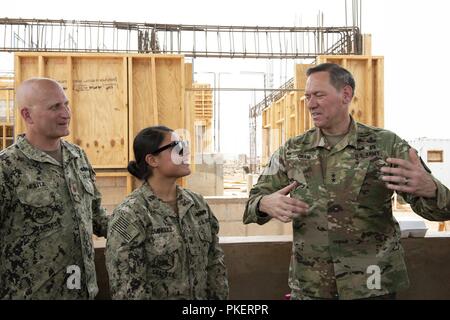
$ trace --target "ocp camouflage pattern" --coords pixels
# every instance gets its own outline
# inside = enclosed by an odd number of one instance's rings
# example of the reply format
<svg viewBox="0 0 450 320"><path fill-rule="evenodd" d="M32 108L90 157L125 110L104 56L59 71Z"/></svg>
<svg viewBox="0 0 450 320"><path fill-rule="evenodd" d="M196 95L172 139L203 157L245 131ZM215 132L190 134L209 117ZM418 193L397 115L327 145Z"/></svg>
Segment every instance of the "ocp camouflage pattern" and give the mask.
<svg viewBox="0 0 450 320"><path fill-rule="evenodd" d="M400 231L398 222L393 218L391 200L393 192L385 187L385 183L381 179L381 167L390 165L385 161L389 157L407 159L410 146L403 140L390 131L361 124L352 119L351 130L335 147L328 146L320 130L314 128L301 135L289 140L274 153L269 164L250 193L243 219L245 223L265 224L271 218L257 211L257 205L262 196L270 194L296 181L299 185L289 196L306 202L310 207L307 215L294 219L292 224L294 235L289 277L292 299L326 298L335 299L355 299L388 294L408 287L409 282L405 265L403 250L400 244ZM438 189L436 198L427 199L400 193L416 213L429 220L450 220L450 194L448 189L433 177ZM369 266L377 266L381 272L381 289L376 289L367 285L368 278L371 274ZM324 177L322 173L322 163L326 166Z"/></svg>

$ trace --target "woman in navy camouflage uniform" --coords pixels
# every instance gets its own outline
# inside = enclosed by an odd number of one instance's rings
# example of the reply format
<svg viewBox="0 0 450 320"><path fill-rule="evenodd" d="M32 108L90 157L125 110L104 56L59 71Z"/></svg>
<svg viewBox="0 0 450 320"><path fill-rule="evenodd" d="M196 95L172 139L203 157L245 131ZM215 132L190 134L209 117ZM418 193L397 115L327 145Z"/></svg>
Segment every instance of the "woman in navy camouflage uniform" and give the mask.
<svg viewBox="0 0 450 320"><path fill-rule="evenodd" d="M189 155L186 142L180 140L173 130L163 126L145 128L135 138L133 146L136 161L131 161L128 166L128 171L136 177L144 181L142 185L128 196L114 211L109 227L106 250L106 261L112 295L113 299L226 299L228 295L228 283L223 251L219 246L217 233L219 229L217 220L202 196L177 185L175 180L190 174L188 159Z"/></svg>

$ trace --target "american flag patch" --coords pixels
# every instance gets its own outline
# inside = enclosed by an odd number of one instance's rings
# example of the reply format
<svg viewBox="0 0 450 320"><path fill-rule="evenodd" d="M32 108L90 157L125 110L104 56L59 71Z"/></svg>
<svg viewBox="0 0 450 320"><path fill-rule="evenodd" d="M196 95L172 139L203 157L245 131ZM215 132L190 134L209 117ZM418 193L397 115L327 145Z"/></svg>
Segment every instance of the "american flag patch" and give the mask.
<svg viewBox="0 0 450 320"><path fill-rule="evenodd" d="M132 240L138 233L138 231L136 227L132 225L129 221L122 216L120 216L115 222L112 227L112 230L116 231L124 240L128 242Z"/></svg>

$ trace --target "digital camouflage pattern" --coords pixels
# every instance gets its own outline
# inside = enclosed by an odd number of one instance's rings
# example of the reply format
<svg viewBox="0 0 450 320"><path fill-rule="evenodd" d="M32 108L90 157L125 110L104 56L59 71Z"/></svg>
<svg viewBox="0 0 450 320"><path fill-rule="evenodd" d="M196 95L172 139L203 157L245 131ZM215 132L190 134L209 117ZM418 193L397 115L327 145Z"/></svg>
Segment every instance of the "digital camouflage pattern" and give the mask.
<svg viewBox="0 0 450 320"><path fill-rule="evenodd" d="M228 299L227 271L224 262L224 254L219 245L218 233L220 225L202 196L177 186L177 196L178 214L153 194L148 184L145 183L128 196L114 211L109 230L106 248L106 263L109 276L111 293L114 299Z"/></svg>
<svg viewBox="0 0 450 320"><path fill-rule="evenodd" d="M307 215L293 220L293 232L294 236L289 279L292 299L324 298L335 299L355 299L388 294L407 287L409 283L402 248L400 244L400 229L392 213L391 199L393 192L385 187L385 183L381 179L381 167L390 165L384 160L389 157L408 159L409 145L393 133L389 131L364 125L352 120L350 132L333 148L329 147L320 130L314 128L301 135L289 140L275 152L268 167L264 170L257 183L251 191L244 215L244 223L253 223L263 224L269 221L270 217L258 211L257 206L262 196L270 194L296 181L300 184L289 196L306 202L310 207ZM412 207L414 211L429 220L443 220L450 219L450 191L433 177L437 185L437 198L427 199L405 194L401 194ZM376 290L370 277L373 273L372 265L379 267L381 272L381 288ZM322 176L321 162L326 166L326 176Z"/></svg>
<svg viewBox="0 0 450 320"><path fill-rule="evenodd" d="M92 235L106 236L108 219L105 211L101 207L100 195L95 185L95 174L84 152L75 145L62 141L63 165L46 153L34 148L23 136L19 136L15 144L0 152L0 299L73 299L94 298L98 291L95 269ZM73 272L68 272L68 267L73 265L78 266L80 271L80 289L73 289L69 289L67 281Z"/></svg>

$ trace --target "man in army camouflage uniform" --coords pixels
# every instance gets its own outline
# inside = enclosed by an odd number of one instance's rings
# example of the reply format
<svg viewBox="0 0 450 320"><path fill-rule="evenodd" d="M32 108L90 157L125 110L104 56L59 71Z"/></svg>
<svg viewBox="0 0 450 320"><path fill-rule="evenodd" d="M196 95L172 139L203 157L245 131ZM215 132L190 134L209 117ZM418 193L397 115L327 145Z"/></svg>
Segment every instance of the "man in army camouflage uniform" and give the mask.
<svg viewBox="0 0 450 320"><path fill-rule="evenodd" d="M274 153L269 164L250 193L243 220L247 223L263 224L274 218L286 223L292 221L294 235L289 280L292 299L355 299L393 297L398 290L408 287L409 283L401 245L399 226L392 214L391 197L395 191L405 198L415 212L430 220L450 220L450 191L425 169L414 149L392 132L358 123L349 114L349 108L355 89L355 82L349 71L334 64L322 64L308 70L305 97L315 127L301 135L289 140Z"/></svg>
<svg viewBox="0 0 450 320"><path fill-rule="evenodd" d="M16 90L17 103L26 126L26 133L18 137L16 143L0 153L0 299L83 299L95 297L98 291L94 262L93 233L100 236L106 236L108 219L101 205L100 195L95 185L95 174L85 154L80 148L61 139L69 134L70 110L68 100L62 87L54 80L43 78L33 78L23 82Z"/></svg>

